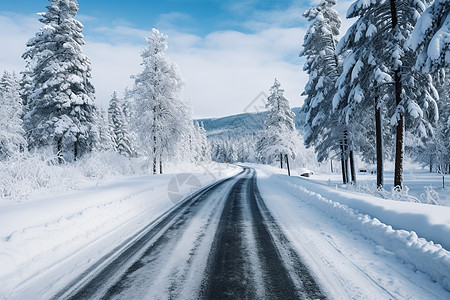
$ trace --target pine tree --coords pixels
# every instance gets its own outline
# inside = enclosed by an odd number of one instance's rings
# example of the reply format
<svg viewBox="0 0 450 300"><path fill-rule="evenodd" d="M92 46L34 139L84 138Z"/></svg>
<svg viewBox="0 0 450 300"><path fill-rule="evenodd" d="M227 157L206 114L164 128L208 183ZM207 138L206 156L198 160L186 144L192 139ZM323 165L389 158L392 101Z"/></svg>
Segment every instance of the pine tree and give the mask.
<svg viewBox="0 0 450 300"><path fill-rule="evenodd" d="M412 50L419 53L416 63L416 68L426 74L432 74L434 77L439 96L439 123L436 129L435 135L425 140L420 146L414 149L418 152L417 159L424 164L429 156L430 173L434 164L439 171L450 173L450 96L448 90L450 86L450 80L448 76L450 65L449 52L450 54L450 18L449 14L450 10L450 1L446 0L435 0L432 5L428 7L418 20L408 43Z"/></svg>
<svg viewBox="0 0 450 300"><path fill-rule="evenodd" d="M96 122L97 123L98 133L98 141L96 147L97 150L102 151L113 151L114 149L110 127L108 118L108 114L104 109L100 108L98 111L98 118Z"/></svg>
<svg viewBox="0 0 450 300"><path fill-rule="evenodd" d="M439 155L441 158L441 164L442 166L441 171L450 174L450 77L444 73L450 74L450 69L447 68L440 71L441 75L437 81L437 88L439 96L439 125L436 131L439 139Z"/></svg>
<svg viewBox="0 0 450 300"><path fill-rule="evenodd" d="M30 148L35 149L51 146L60 157L70 158L69 152L75 161L83 153L91 151L96 142L96 109L94 105L94 88L91 83L91 67L89 59L82 52L82 46L84 42L82 33L83 25L75 19L78 9L78 4L76 0L49 0L52 4L47 7L48 11L40 14L40 22L45 24L35 36L27 42L28 49L22 56L27 62L28 70L24 73L23 86L27 86L24 94L27 112L24 118L24 126Z"/></svg>
<svg viewBox="0 0 450 300"><path fill-rule="evenodd" d="M296 138L296 134L297 134L293 120L294 114L291 109L288 101L284 96L284 90L280 88L280 84L276 78L274 84L271 88L266 106L270 111L264 124L264 128L261 139L258 146L259 156L262 157L265 162L272 163L278 160L280 164L281 168L283 168L283 161L289 157L295 158Z"/></svg>
<svg viewBox="0 0 450 300"><path fill-rule="evenodd" d="M369 3L364 0L358 0L351 5L347 14L348 18L359 17L338 45L338 52L352 51L345 59L343 73L340 77L338 83L340 88L334 99L334 108L340 107L348 123L352 121L355 110L366 109L371 106L379 109L382 104L392 108L390 114L391 126L396 127L395 168L394 185L402 189L403 179L403 166L405 126L412 132L425 136L432 134L433 126L437 116L436 93L429 76L422 75L414 69L414 61L415 53L405 46L406 41L410 36L413 27L425 6L425 2L413 0L402 0L378 1ZM382 103L378 103L381 94L392 95ZM357 119L352 122L362 122ZM373 99L378 100L375 105ZM376 137L379 140L381 134Z"/></svg>
<svg viewBox="0 0 450 300"><path fill-rule="evenodd" d="M201 161L206 162L211 161L211 153L209 149L208 144L207 134L203 123L201 123L200 122L198 132L199 130L200 141Z"/></svg>
<svg viewBox="0 0 450 300"><path fill-rule="evenodd" d="M15 75L16 74L11 74L5 71L0 81L0 159L4 160L18 154L20 152L24 151L26 147L26 142L24 138L24 132L22 126L22 121L21 117L22 113L22 103L19 92L19 84Z"/></svg>
<svg viewBox="0 0 450 300"><path fill-rule="evenodd" d="M153 173L157 173L157 164L159 160L160 172L162 174L162 167L163 159L173 158L177 150L176 148L179 140L183 138L183 133L186 129L186 108L180 99L180 93L183 86L183 82L177 67L166 55L167 45L167 36L162 34L157 30L153 28L151 36L147 40L149 47L144 50L141 55L143 62L143 71L139 74L135 76L135 86L134 90L135 108L134 127L139 137L142 149L149 157L153 163Z"/></svg>
<svg viewBox="0 0 450 300"><path fill-rule="evenodd" d="M119 99L116 92L114 92L110 101L109 106L108 113L108 117L111 135L111 139L113 144L113 149L119 153L125 156L130 157L135 155L135 152L132 141L130 140L129 127L127 120L127 116L124 110L125 107L124 102Z"/></svg>
<svg viewBox="0 0 450 300"><path fill-rule="evenodd" d="M341 72L341 57L336 54L336 48L341 22L339 14L332 7L337 4L335 0L322 0L318 5L306 11L303 16L312 22L304 38L303 49L300 55L307 58L304 69L309 74L309 80L302 95L307 96L301 110L306 114L304 140L306 148L313 146L317 154L318 161L321 162L329 158L331 152L340 153L344 183L348 182L347 161L348 161L346 147L348 148L348 139L344 134L346 126L332 106L332 99L336 92L335 83Z"/></svg>
<svg viewBox="0 0 450 300"><path fill-rule="evenodd" d="M419 138L411 138L408 147L412 157L418 162L423 165L428 165L431 173L433 170L445 173L450 173L450 129L449 125L450 115L450 78L445 73L445 69L441 69L437 74L434 80L439 97L438 105L439 113L439 121L432 136L430 136Z"/></svg>
<svg viewBox="0 0 450 300"><path fill-rule="evenodd" d="M192 163L193 162L203 162L210 161L210 153L208 150L208 145L207 141L206 132L202 125L196 121L192 122L192 126L190 130L189 137L189 151L185 151L190 153Z"/></svg>
<svg viewBox="0 0 450 300"><path fill-rule="evenodd" d="M424 72L427 73L431 73L442 68L450 68L450 61L449 57L450 45L450 13L450 0L435 0L431 6L427 8L418 20L411 37L409 41L409 44L414 51L420 51L416 66Z"/></svg>

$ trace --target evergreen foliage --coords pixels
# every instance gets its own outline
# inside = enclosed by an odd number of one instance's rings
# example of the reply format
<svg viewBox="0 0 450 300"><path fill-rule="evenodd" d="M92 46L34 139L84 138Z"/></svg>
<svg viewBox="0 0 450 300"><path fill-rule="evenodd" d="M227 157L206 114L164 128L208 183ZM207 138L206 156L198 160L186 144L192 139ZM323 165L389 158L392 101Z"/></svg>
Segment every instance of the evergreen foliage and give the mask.
<svg viewBox="0 0 450 300"><path fill-rule="evenodd" d="M132 141L130 138L128 121L127 120L127 111L126 107L125 102L119 99L116 92L114 92L111 99L109 104L108 115L109 124L113 149L117 152L123 155L128 157L136 155Z"/></svg>
<svg viewBox="0 0 450 300"><path fill-rule="evenodd" d="M162 173L162 164L164 159L174 158L176 154L178 142L183 139L185 133L188 116L186 106L181 100L180 93L183 86L183 82L177 66L166 56L167 44L167 37L154 28L151 35L147 40L149 46L141 53L143 69L141 73L135 76L134 101L135 99L135 116L133 120L135 130L139 138L141 148L153 163L153 173L157 173L157 163L159 160L160 173Z"/></svg>
<svg viewBox="0 0 450 300"><path fill-rule="evenodd" d="M26 149L26 142L24 138L24 131L22 127L22 103L19 91L20 87L15 74L10 74L6 70L0 80L0 160L4 160L18 154Z"/></svg>
<svg viewBox="0 0 450 300"><path fill-rule="evenodd" d="M51 147L60 155L68 159L75 159L82 154L91 151L96 143L97 138L96 119L96 109L94 105L94 88L91 83L91 67L89 59L82 52L82 47L84 43L82 31L83 25L75 19L78 9L78 4L76 0L50 0L51 5L47 6L48 11L40 14L40 22L44 24L34 38L30 39L23 57L27 62L27 69L22 80L24 103L26 103L26 114L24 118L24 125L30 149L35 149Z"/></svg>
<svg viewBox="0 0 450 300"><path fill-rule="evenodd" d="M280 161L282 163L286 155L295 159L296 135L297 134L293 120L294 114L291 109L288 101L284 96L284 90L280 88L280 84L276 78L274 84L270 90L270 94L267 100L266 106L270 111L264 124L265 128L262 132L262 136L257 145L257 150L259 157L262 162L270 164L276 161Z"/></svg>

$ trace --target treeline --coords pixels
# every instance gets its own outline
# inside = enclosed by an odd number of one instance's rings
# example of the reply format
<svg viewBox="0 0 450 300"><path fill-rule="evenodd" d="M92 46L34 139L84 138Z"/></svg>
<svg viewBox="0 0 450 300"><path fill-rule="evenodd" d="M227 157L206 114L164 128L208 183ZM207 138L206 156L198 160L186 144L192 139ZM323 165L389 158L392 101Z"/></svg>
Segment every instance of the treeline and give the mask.
<svg viewBox="0 0 450 300"><path fill-rule="evenodd" d="M403 167L405 151L419 162L442 172L450 172L450 116L449 79L447 75L449 68L449 43L448 36L449 8L448 1L438 0L431 4L427 1L405 0L373 1L356 0L347 11L347 18L358 18L342 39L338 40L341 22L339 14L333 8L337 0L321 0L320 4L306 11L304 15L311 23L304 39L303 49L300 54L307 59L303 69L310 75L304 91L306 99L302 109L306 114L305 143L307 147L314 147L319 161L334 158L341 159L343 183L356 182L354 155L359 154L363 160L377 164L377 187L383 187L383 160L395 159L394 186L401 190L403 183Z"/></svg>
<svg viewBox="0 0 450 300"><path fill-rule="evenodd" d="M177 66L166 55L167 37L155 29L147 40L148 46L142 53L142 72L134 76L135 83L133 87L125 91L122 98L115 91L111 97L108 110L104 111L95 104L95 90L91 80L91 62L82 52L82 47L85 43L82 32L83 26L75 17L78 11L78 4L76 0L51 0L46 12L39 14L43 26L27 44L27 49L22 57L26 62L26 69L21 72L20 81L16 75L5 72L0 83L0 159L7 159L19 153L40 153L49 152L55 155L57 163L72 162L93 151L114 151L128 157L145 156L153 173L163 173L163 162L178 160L195 162L209 160L211 155L207 150L206 132L201 125L193 122L191 107L181 99L180 93L184 84Z"/></svg>
<svg viewBox="0 0 450 300"><path fill-rule="evenodd" d="M209 138L209 142L211 150L212 159L219 162L252 162L272 165L276 164L282 169L287 168L289 173L289 167L302 168L314 166L318 167L311 152L305 149L301 141L301 134L296 127L296 123L302 124L301 120L294 121L295 115L290 106L279 81L276 78L273 85L270 89L266 104L267 113L261 114L248 114L242 118L233 118L232 124L227 124L228 128L238 128L231 133L227 132L223 134L217 134ZM264 119L263 128L259 129L260 126L249 127L248 124L257 124L261 122L261 115ZM249 120L249 118L254 118L254 120Z"/></svg>

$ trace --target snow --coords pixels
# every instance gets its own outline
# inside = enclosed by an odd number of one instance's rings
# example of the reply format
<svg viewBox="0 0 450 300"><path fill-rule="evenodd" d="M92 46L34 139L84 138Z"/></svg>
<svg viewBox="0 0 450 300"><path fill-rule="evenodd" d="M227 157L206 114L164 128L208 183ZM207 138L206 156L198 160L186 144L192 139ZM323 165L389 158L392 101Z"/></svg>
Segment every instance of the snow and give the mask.
<svg viewBox="0 0 450 300"><path fill-rule="evenodd" d="M371 38L373 35L377 33L377 29L375 25L371 24L370 24L367 30L366 35L367 38Z"/></svg>
<svg viewBox="0 0 450 300"><path fill-rule="evenodd" d="M375 72L375 76L378 84L388 83L393 81L391 76L388 74L384 72L378 68L377 68Z"/></svg>
<svg viewBox="0 0 450 300"><path fill-rule="evenodd" d="M450 44L450 15L447 15L445 20L442 26L436 33L431 40L428 46L428 54L431 60L438 61L442 55L443 57L444 55L441 53L445 51L445 56L449 56L448 55L448 46L446 46ZM448 65L448 60L447 63Z"/></svg>
<svg viewBox="0 0 450 300"><path fill-rule="evenodd" d="M169 173L162 175L147 175L123 177L96 182L89 187L77 191L16 204L10 201L2 203L0 207L0 277L2 284L0 288L0 299L18 298L49 295L69 282L85 269L130 236L161 215L176 204L170 196L168 190L170 181L176 173ZM221 178L228 177L239 172L240 168L234 166L212 163L201 166L186 165L177 167L177 173L182 172L189 173L198 179L203 187ZM176 192L185 196L197 189L185 183Z"/></svg>
<svg viewBox="0 0 450 300"><path fill-rule="evenodd" d="M423 112L420 107L417 103L413 101L409 101L408 106L407 104L407 108L409 115L413 118L422 118L423 116Z"/></svg>
<svg viewBox="0 0 450 300"><path fill-rule="evenodd" d="M292 244L329 297L335 299L384 299L388 298L415 299L450 299L450 289L450 190L439 191L443 206L394 201L356 192L338 183L339 174L321 174L297 167L292 174L307 172L314 174L309 178L284 175L285 170L267 166L251 165L257 169L259 190L267 206ZM0 209L0 299L27 299L39 296L46 299L73 280L84 270L142 228L165 213L178 202L168 192L177 193L176 188L170 188L175 176L184 173L196 178L202 186L237 173L242 169L236 166L213 163L197 167L191 164L168 167L169 174L124 176L101 180L95 179L74 191L57 192L57 188L46 191L54 194L45 196L40 193L20 203L0 198ZM167 261L168 270L177 270L178 261L184 262L190 254L186 250L194 244L195 229L210 216L207 206L193 221L194 226L184 234L174 252L180 254L172 261ZM431 183L436 190L441 177L417 171L405 173L405 184L410 186L410 193L417 196ZM172 273L161 272L152 287L151 292L159 296L159 282L166 284ZM199 186L183 185L179 191L180 195L192 193ZM203 266L194 262L195 268L188 274L189 278L197 277ZM373 182L376 175L359 175L359 182ZM224 203L219 203L215 208L214 219L220 215ZM182 295L191 294L191 285L180 287ZM208 229L207 236L212 241L215 229ZM205 246L199 251L206 256L209 249ZM250 229L243 234L251 237ZM212 202L206 206L217 205Z"/></svg>
<svg viewBox="0 0 450 300"><path fill-rule="evenodd" d="M288 237L317 278L322 287L335 299L384 299L388 298L429 299L448 299L450 295L450 253L445 249L450 249L448 238L450 231L450 208L430 205L386 200L354 192L344 191L310 179L281 175L279 170L271 167L257 166L258 185L265 203Z"/></svg>
<svg viewBox="0 0 450 300"><path fill-rule="evenodd" d="M378 219L383 223L391 225L396 229L401 229L410 231L414 231L422 237L440 244L446 249L450 249L450 241L447 236L450 236L450 207L430 205L425 204L388 200L373 196L341 189L335 189L323 183L317 183L314 178L304 180L301 185L319 194L328 199L332 199L357 210L362 213L367 214Z"/></svg>
<svg viewBox="0 0 450 300"><path fill-rule="evenodd" d="M361 69L364 67L364 63L359 59L354 66L352 72L351 77L351 81L352 83L357 79L360 74Z"/></svg>

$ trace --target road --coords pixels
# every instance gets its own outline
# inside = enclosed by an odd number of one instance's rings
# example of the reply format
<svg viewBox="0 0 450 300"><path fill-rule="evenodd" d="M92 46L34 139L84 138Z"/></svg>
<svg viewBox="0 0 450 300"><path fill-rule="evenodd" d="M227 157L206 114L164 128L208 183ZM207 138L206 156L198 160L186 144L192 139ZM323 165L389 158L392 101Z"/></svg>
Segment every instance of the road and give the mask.
<svg viewBox="0 0 450 300"><path fill-rule="evenodd" d="M221 181L199 191L181 202L165 215L150 224L96 263L54 297L70 299L325 299L324 294L267 209L259 193L254 170L246 168L241 174Z"/></svg>

